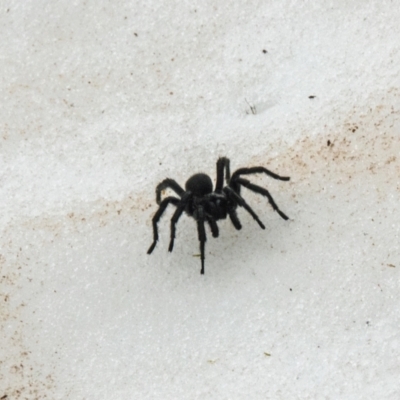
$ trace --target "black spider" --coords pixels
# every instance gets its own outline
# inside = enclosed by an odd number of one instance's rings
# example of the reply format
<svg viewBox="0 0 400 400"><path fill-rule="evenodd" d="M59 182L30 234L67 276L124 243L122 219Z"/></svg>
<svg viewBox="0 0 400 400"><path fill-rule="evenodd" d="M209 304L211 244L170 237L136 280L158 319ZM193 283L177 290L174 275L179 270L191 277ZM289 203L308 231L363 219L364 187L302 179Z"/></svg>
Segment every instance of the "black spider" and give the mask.
<svg viewBox="0 0 400 400"><path fill-rule="evenodd" d="M204 274L204 255L206 236L204 222L209 224L213 237L219 237L219 230L216 222L229 216L234 226L239 231L242 227L236 212L238 206L242 207L252 215L262 229L266 229L256 214L240 195L241 186L266 197L272 207L283 219L288 220L287 216L280 210L267 190L239 176L260 173L265 173L272 178L288 182L289 177L282 177L261 166L248 168L240 168L230 175L229 159L224 157L217 160L217 176L215 189L213 192L213 185L210 177L203 173L196 174L189 178L185 185L185 190L174 180L167 178L156 186L156 200L159 207L152 220L154 240L147 252L150 255L158 242L158 231L157 224L168 205L172 204L177 207L171 219L169 253L173 250L176 228L176 224L184 211L196 220L200 244L201 260L201 274ZM161 192L168 188L172 189L180 198L170 196L161 200ZM223 187L224 175L224 169L227 186Z"/></svg>

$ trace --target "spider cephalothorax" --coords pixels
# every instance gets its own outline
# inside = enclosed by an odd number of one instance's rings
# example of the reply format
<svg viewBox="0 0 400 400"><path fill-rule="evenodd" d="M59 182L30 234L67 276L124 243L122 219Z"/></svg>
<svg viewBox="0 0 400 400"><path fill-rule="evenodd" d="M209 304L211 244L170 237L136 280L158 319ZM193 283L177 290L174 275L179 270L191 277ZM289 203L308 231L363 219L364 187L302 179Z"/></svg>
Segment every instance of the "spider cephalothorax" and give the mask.
<svg viewBox="0 0 400 400"><path fill-rule="evenodd" d="M256 214L241 196L241 186L266 197L272 207L284 220L289 219L277 206L269 192L265 189L252 183L240 176L258 173L264 173L275 179L289 181L290 177L282 177L263 167L240 168L230 175L229 158L218 158L217 165L217 175L215 191L210 177L203 173L196 174L189 178L185 185L185 190L174 180L167 178L156 186L156 200L159 207L152 220L153 228L153 243L146 253L151 254L158 242L158 231L157 224L168 205L173 204L176 208L171 220L169 251L173 250L177 222L184 211L196 220L197 224L198 236L200 242L201 274L204 274L204 253L206 238L204 223L208 222L213 237L219 237L217 221L226 218L228 214L234 226L238 231L242 227L236 212L237 206L242 207L252 215L262 229L266 229ZM170 196L161 200L161 192L168 188L172 189L179 197ZM223 186L225 170L225 176L226 186Z"/></svg>

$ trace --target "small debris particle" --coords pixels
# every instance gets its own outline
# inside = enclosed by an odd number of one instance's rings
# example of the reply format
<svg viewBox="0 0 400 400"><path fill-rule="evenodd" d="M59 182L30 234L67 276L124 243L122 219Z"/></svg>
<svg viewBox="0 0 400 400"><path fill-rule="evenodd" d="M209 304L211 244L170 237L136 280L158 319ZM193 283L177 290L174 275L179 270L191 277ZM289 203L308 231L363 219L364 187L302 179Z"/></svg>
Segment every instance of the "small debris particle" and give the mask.
<svg viewBox="0 0 400 400"><path fill-rule="evenodd" d="M0 400L2 400L9 398L8 397L8 395L6 394L4 395L0 398Z"/></svg>
<svg viewBox="0 0 400 400"><path fill-rule="evenodd" d="M135 31L134 34L137 38L138 36L138 35Z"/></svg>
<svg viewBox="0 0 400 400"><path fill-rule="evenodd" d="M292 288L290 288L290 291L292 291Z"/></svg>
<svg viewBox="0 0 400 400"><path fill-rule="evenodd" d="M392 268L395 268L395 265L391 264L388 264L386 265Z"/></svg>
<svg viewBox="0 0 400 400"><path fill-rule="evenodd" d="M264 355L269 357L270 355L271 357L271 354L266 352L264 352Z"/></svg>
<svg viewBox="0 0 400 400"><path fill-rule="evenodd" d="M314 95L311 95L307 98L312 99L313 99L317 96Z"/></svg>
<svg viewBox="0 0 400 400"><path fill-rule="evenodd" d="M331 141L329 140L328 139L327 144L328 147L331 146Z"/></svg>
<svg viewBox="0 0 400 400"><path fill-rule="evenodd" d="M267 52L267 50L263 49L262 51L265 55Z"/></svg>
<svg viewBox="0 0 400 400"><path fill-rule="evenodd" d="M256 106L250 104L247 100L246 98L245 100L250 107L250 110L253 115L255 115L257 113ZM246 110L246 114L250 114L247 112Z"/></svg>

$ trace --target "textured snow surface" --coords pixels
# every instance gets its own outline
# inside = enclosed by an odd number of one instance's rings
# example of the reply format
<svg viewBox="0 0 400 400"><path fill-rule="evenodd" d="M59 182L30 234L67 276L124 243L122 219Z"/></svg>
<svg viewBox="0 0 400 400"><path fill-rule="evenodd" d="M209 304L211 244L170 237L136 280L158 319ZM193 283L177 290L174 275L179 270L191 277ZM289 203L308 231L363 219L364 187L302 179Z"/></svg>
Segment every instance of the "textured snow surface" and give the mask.
<svg viewBox="0 0 400 400"><path fill-rule="evenodd" d="M244 1L220 3L213 1L38 1L7 1L0 11L0 95L0 335L0 399L286 399L400 399L400 182L400 8L390 1L338 2ZM283 183L258 174L250 180L267 188L290 221L283 221L264 198L243 189L243 194L268 228L263 231L242 208L238 212L244 228L237 232L228 219L219 223L220 237L214 240L209 232L206 247L206 274L201 277L197 234L194 220L184 216L180 219L173 253L168 253L170 208L160 222L160 240L152 255L145 254L152 241L151 217L156 210L154 188L165 177L175 178L181 185L195 172L203 171L215 179L215 162L220 155L231 158L231 168L261 165L292 179Z"/></svg>

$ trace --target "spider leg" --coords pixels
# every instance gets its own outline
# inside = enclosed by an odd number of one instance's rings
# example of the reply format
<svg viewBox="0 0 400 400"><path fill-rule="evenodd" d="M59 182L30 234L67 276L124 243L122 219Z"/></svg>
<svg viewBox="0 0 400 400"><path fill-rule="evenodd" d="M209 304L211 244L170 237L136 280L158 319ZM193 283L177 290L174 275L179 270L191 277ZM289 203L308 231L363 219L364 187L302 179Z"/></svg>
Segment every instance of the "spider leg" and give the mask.
<svg viewBox="0 0 400 400"><path fill-rule="evenodd" d="M238 217L235 209L231 209L233 210L228 210L228 213L232 223L237 230L239 230L243 227L242 226Z"/></svg>
<svg viewBox="0 0 400 400"><path fill-rule="evenodd" d="M198 213L199 219L197 220L198 236L200 242L201 262L201 274L204 274L204 266L205 254L204 256L205 250L206 234L204 224L204 211L202 206L198 207Z"/></svg>
<svg viewBox="0 0 400 400"><path fill-rule="evenodd" d="M172 216L170 230L171 228L170 237L170 241L168 251L172 252L174 244L175 235L176 229L176 224L184 211L189 197L191 194L190 192L186 192L186 193L182 198L179 203L175 212Z"/></svg>
<svg viewBox="0 0 400 400"><path fill-rule="evenodd" d="M184 207L178 207L173 216L171 220L170 235L170 241L168 251L171 252L173 251L174 242L176 229L176 224L181 216L184 210Z"/></svg>
<svg viewBox="0 0 400 400"><path fill-rule="evenodd" d="M265 173L269 176L273 178L278 180L289 181L291 177L282 177L267 169L263 167L259 166L255 167L247 168L241 168L235 171L232 176L232 181L235 181L241 175L245 175L259 173Z"/></svg>
<svg viewBox="0 0 400 400"><path fill-rule="evenodd" d="M236 193L231 187L227 186L223 189L226 190L237 203L240 206L244 207L257 222L262 229L266 229L264 225L260 220L257 215L241 196Z"/></svg>
<svg viewBox="0 0 400 400"><path fill-rule="evenodd" d="M215 220L213 219L208 219L208 221L212 234L213 237L216 238L219 236L219 231L218 226Z"/></svg>
<svg viewBox="0 0 400 400"><path fill-rule="evenodd" d="M230 161L227 157L222 157L218 159L217 164L217 172L216 187L215 191L221 191L223 187L224 179L224 167L226 171L226 175L225 178L228 184L229 184L230 178Z"/></svg>
<svg viewBox="0 0 400 400"><path fill-rule="evenodd" d="M166 189L169 188L176 192L181 198L184 193L184 189L174 180L169 178L167 178L157 185L156 190L156 200L157 204L161 204L161 192Z"/></svg>
<svg viewBox="0 0 400 400"><path fill-rule="evenodd" d="M147 254L151 254L155 247L157 243L159 237L158 236L158 229L157 224L165 210L170 203L176 206L179 204L180 200L174 197L167 197L160 202L159 208L155 214L152 219L153 231L153 242L149 248L147 252Z"/></svg>
<svg viewBox="0 0 400 400"><path fill-rule="evenodd" d="M237 178L236 181L238 183L245 187L254 192L262 195L268 198L268 200L273 209L285 220L286 220L290 219L279 209L269 191L259 186L253 184L247 180L241 178Z"/></svg>

